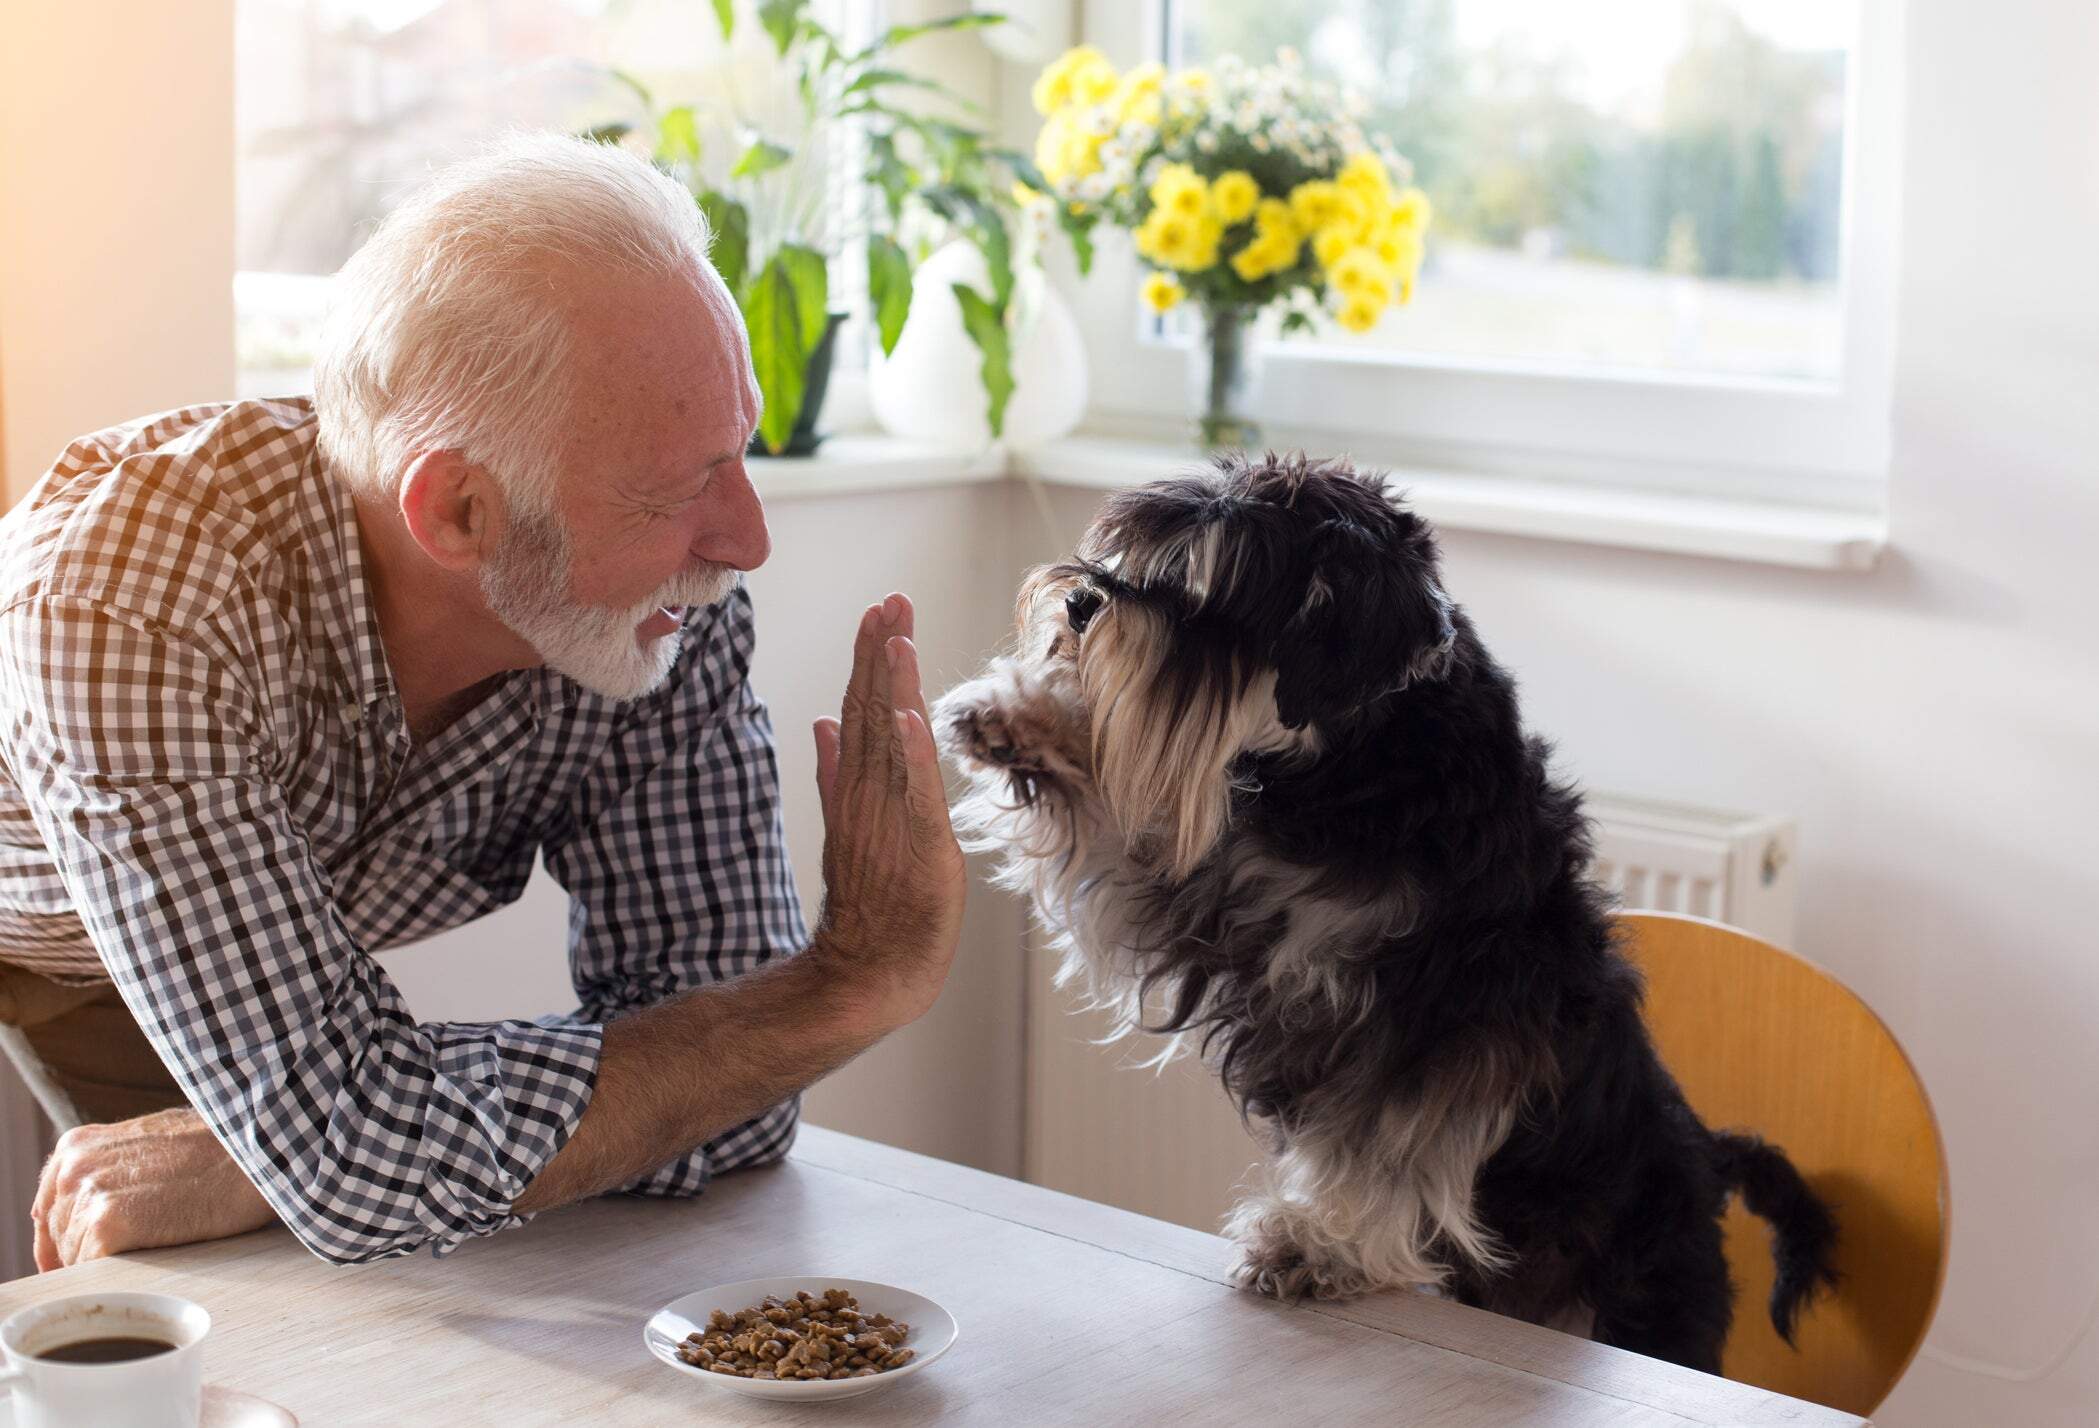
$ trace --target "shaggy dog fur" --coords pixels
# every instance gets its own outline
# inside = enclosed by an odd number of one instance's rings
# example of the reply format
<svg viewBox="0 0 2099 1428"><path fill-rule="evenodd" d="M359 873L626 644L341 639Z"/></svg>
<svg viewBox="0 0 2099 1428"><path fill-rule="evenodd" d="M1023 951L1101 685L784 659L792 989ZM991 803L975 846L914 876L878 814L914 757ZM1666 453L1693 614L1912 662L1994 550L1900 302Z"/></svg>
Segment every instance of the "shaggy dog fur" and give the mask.
<svg viewBox="0 0 2099 1428"><path fill-rule="evenodd" d="M1585 876L1591 845L1578 794L1549 776L1547 745L1522 733L1514 685L1443 590L1432 532L1369 477L1340 464L1270 457L1125 492L1109 500L1073 561L1033 572L1020 595L1018 648L941 701L935 723L974 784L955 816L975 845L1002 853L1002 880L1025 893L1065 954L1065 970L1135 1028L1199 1047L1271 1147L1262 1182L1229 1217L1243 1284L1276 1296L1347 1296L1394 1286L1437 1287L1465 1302L1541 1323L1588 1323L1597 1340L1717 1373L1733 1306L1718 1218L1733 1191L1774 1226L1779 1272L1769 1311L1782 1335L1831 1270L1834 1221L1778 1149L1703 1126L1655 1055L1641 1019L1639 977L1615 947L1605 896Z"/></svg>

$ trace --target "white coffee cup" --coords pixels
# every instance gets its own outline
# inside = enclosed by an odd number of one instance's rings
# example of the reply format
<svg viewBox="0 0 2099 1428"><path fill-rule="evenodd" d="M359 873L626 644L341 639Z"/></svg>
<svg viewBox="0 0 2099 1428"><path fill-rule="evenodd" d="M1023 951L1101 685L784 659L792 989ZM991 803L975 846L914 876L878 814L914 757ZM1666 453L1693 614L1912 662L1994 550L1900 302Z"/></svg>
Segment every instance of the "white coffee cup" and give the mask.
<svg viewBox="0 0 2099 1428"><path fill-rule="evenodd" d="M149 1293L106 1293L75 1296L49 1301L17 1312L0 1325L0 1350L4 1350L5 1368L0 1370L0 1395L12 1402L14 1428L197 1428L201 1415L203 1342L212 1321L203 1307L178 1297ZM91 1340L120 1337L159 1339L175 1346L168 1351L112 1362L64 1362L43 1356Z"/></svg>

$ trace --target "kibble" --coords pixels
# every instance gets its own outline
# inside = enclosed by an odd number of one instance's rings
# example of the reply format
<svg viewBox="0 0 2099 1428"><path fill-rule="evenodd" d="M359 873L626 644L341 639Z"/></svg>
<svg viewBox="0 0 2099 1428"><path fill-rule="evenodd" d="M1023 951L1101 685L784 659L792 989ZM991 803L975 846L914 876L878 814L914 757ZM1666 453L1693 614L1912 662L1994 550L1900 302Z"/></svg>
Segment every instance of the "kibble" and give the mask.
<svg viewBox="0 0 2099 1428"><path fill-rule="evenodd" d="M837 1380L869 1376L903 1367L915 1357L915 1350L903 1346L911 1327L884 1314L863 1315L852 1293L831 1287L818 1296L803 1290L788 1298L768 1297L758 1306L735 1311L713 1310L705 1329L688 1335L675 1351L682 1361L707 1371L754 1379L786 1381Z"/></svg>

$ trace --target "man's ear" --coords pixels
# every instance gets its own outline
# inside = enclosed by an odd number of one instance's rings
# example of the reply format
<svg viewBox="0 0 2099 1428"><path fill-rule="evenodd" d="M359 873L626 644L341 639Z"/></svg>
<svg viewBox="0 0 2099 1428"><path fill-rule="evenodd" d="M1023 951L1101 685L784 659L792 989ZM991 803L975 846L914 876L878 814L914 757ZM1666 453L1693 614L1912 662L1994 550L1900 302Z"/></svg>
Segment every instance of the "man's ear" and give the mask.
<svg viewBox="0 0 2099 1428"><path fill-rule="evenodd" d="M399 507L405 528L418 547L439 567L456 573L476 570L499 538L503 512L496 488L485 470L453 451L439 450L420 453L410 463L400 484Z"/></svg>

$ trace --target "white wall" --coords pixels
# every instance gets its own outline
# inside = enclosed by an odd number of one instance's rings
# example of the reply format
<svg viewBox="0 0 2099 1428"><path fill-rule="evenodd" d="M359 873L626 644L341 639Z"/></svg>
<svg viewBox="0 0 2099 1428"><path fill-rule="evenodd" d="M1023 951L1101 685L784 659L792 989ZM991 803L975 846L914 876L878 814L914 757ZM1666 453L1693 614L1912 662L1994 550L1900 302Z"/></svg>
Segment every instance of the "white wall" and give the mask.
<svg viewBox="0 0 2099 1428"><path fill-rule="evenodd" d="M232 391L233 164L232 151L233 0L186 0L180 5L121 0L68 0L63 5L10 0L0 11L0 418L0 493L23 492L72 437L111 423L190 402L222 399Z"/></svg>
<svg viewBox="0 0 2099 1428"><path fill-rule="evenodd" d="M0 512L32 483L73 436L135 415L226 395L232 384L232 0L187 0L181 7L128 0L71 0L59 6L8 0L0 9ZM0 1064L0 1279L29 1271L25 1213L46 1128L11 1068Z"/></svg>

